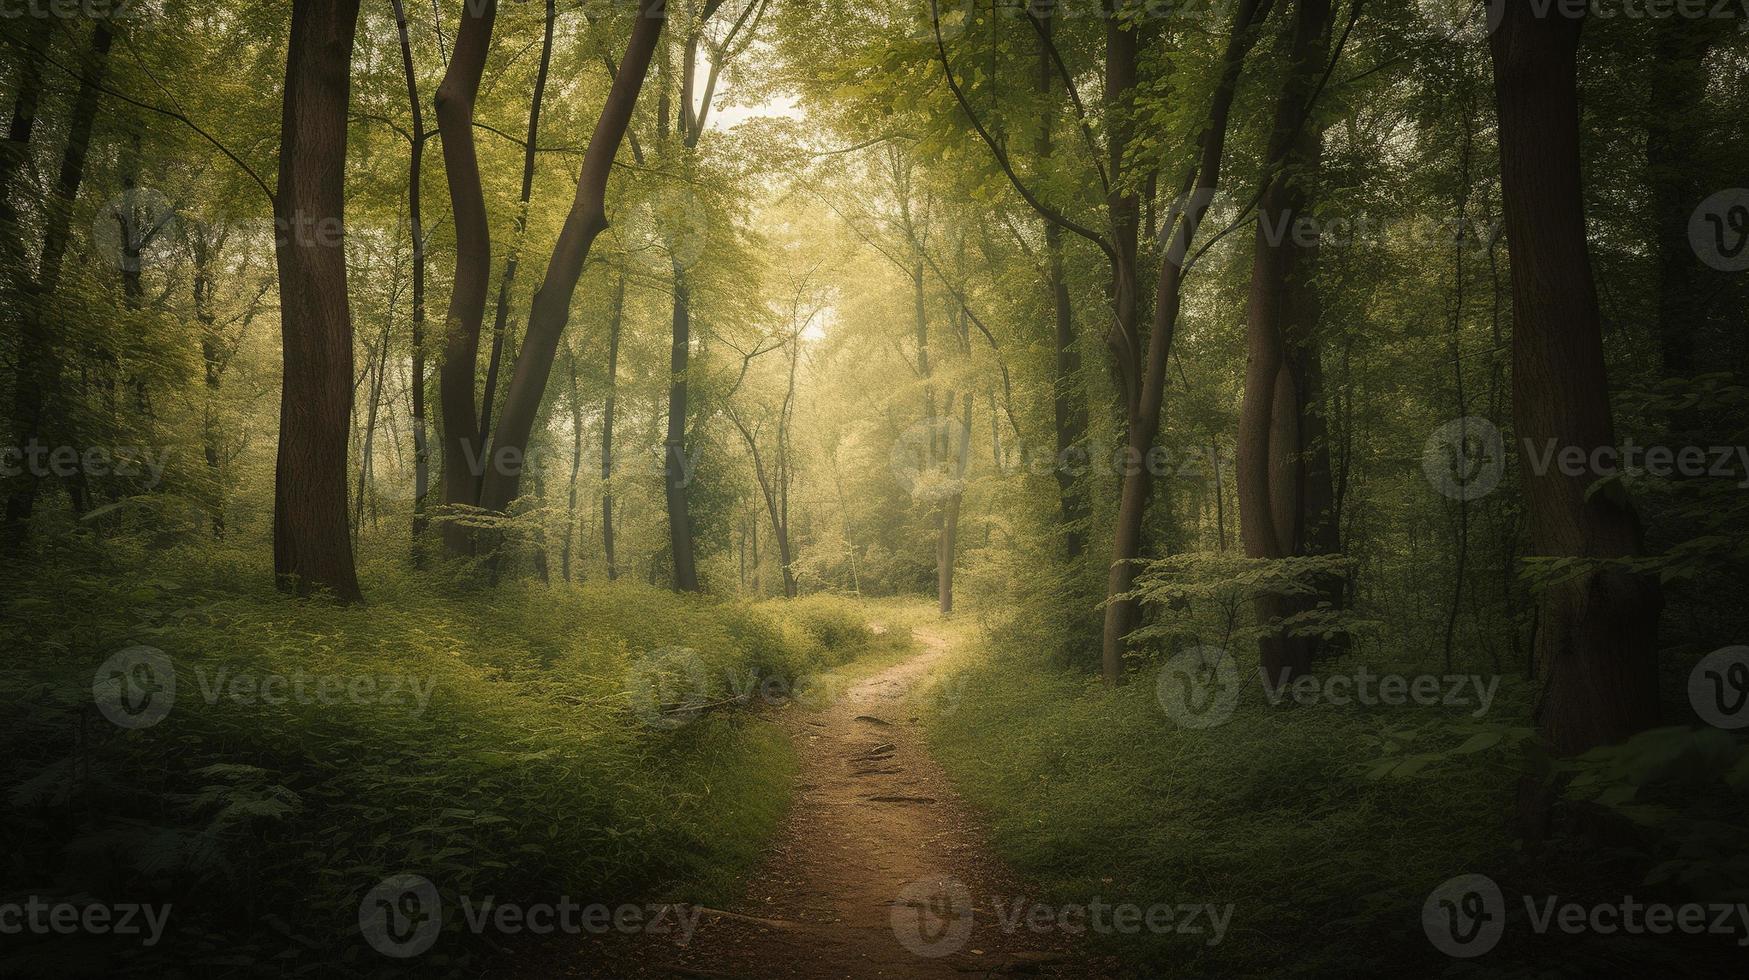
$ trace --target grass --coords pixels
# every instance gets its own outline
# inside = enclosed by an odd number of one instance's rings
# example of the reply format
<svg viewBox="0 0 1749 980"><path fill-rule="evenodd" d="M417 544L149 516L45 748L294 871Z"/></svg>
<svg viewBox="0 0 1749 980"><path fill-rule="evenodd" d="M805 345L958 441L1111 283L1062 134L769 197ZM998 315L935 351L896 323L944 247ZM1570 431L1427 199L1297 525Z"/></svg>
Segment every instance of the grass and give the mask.
<svg viewBox="0 0 1749 980"><path fill-rule="evenodd" d="M5 971L32 974L381 972L390 965L357 936L360 898L388 875L407 872L429 877L450 910L460 895L515 901L725 900L758 858L786 811L795 759L782 731L733 699L749 693L785 694L862 656L890 657L907 648L907 634L872 635L857 604L827 597L751 606L675 595L630 583L506 587L456 593L389 562L365 568L371 603L355 610L289 600L274 593L246 553L203 550L156 561L88 555L39 567L32 581L12 583L0 640L14 652L0 678L5 700L25 707L2 715L6 899L172 903L168 936L149 950L127 940L84 942L72 962L67 942L8 942ZM175 666L175 703L157 725L132 730L109 723L93 704L93 674L113 652L139 644L163 651ZM416 961L424 969L462 969L489 951L453 914L438 945Z"/></svg>
<svg viewBox="0 0 1749 980"><path fill-rule="evenodd" d="M1669 831L1619 835L1609 845L1559 838L1535 853L1522 849L1508 827L1518 779L1526 770L1528 692L1509 679L1485 718L1444 706L1269 706L1253 683L1226 723L1203 729L1181 727L1164 711L1154 683L1158 664L1113 693L1086 674L1046 666L1040 653L1013 642L970 635L927 699L930 745L963 793L988 819L998 851L1034 884L1041 902L1231 905L1231 924L1221 942L1176 932L1087 935L1089 945L1138 976L1405 975L1575 976L1677 965L1706 976L1705 965L1742 955L1729 939L1531 935L1520 897L1555 895L1587 902L1618 901L1623 894L1685 902L1693 891L1648 881L1647 839L1675 839ZM1510 920L1505 940L1492 954L1472 962L1444 957L1424 935L1420 911L1432 889L1467 872L1489 875L1503 886ZM1640 757L1730 753L1705 733L1671 730L1662 749L1640 746ZM1724 791L1713 827L1735 826L1737 855L1741 855L1741 795ZM1683 872L1741 867L1741 857L1691 853ZM1713 889L1710 897L1740 899L1744 877L1736 876L1737 892Z"/></svg>

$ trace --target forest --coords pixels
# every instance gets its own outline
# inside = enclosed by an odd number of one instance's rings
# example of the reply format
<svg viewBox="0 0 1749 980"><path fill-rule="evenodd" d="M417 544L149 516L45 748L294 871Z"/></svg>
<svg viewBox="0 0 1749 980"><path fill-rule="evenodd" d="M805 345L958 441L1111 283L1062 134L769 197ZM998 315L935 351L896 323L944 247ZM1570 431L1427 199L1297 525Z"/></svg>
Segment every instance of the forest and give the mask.
<svg viewBox="0 0 1749 980"><path fill-rule="evenodd" d="M0 0L0 704L0 975L26 977L1160 978L1741 976L1749 959L1749 34L1746 0Z"/></svg>

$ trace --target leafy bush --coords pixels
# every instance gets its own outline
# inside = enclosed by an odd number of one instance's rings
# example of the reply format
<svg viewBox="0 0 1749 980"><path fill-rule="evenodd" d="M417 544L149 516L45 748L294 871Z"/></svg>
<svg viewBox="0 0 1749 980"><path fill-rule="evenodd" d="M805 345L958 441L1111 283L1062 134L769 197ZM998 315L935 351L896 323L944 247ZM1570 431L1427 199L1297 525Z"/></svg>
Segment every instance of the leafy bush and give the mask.
<svg viewBox="0 0 1749 980"><path fill-rule="evenodd" d="M388 875L409 871L432 879L443 896L610 901L636 895L718 901L759 854L785 808L793 760L782 732L746 712L662 715L642 695L651 662L681 657L705 701L734 695L768 672L851 659L870 641L850 602L810 602L792 618L771 607L750 610L625 583L552 588L520 584L451 596L390 564L368 569L372 603L353 610L297 601L242 584L269 581L260 569L229 564L222 548L210 559L180 554L157 575L98 561L39 566L32 582L14 582L0 639L13 654L0 681L7 701L24 706L2 716L7 899L77 895L57 883L76 880L86 900L172 902L174 940L152 949L91 947L92 972L163 971L172 955L183 970L381 969L386 961L356 937L360 897ZM109 723L93 704L93 674L113 652L139 644L163 651L174 665L174 706L156 726L131 730ZM423 966L451 968L480 950L455 915ZM31 945L10 948L8 966L26 975L49 967ZM62 943L52 969L67 972Z"/></svg>

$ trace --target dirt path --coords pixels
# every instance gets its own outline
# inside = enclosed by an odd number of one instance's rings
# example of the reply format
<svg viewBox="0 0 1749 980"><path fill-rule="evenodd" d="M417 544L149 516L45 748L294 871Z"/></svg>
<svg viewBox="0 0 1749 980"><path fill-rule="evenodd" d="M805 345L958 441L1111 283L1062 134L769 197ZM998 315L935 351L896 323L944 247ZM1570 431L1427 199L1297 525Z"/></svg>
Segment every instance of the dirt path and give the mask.
<svg viewBox="0 0 1749 980"><path fill-rule="evenodd" d="M640 936L610 953L612 976L747 978L954 978L1016 975L1090 976L1061 934L1039 934L1012 920L1014 905L1025 894L987 848L978 826L925 749L921 731L905 710L905 696L948 652L941 637L919 632L924 652L850 687L834 705L818 711L789 710L784 716L801 756L795 804L776 843L739 904L729 910L703 912L690 943L654 936Z"/></svg>

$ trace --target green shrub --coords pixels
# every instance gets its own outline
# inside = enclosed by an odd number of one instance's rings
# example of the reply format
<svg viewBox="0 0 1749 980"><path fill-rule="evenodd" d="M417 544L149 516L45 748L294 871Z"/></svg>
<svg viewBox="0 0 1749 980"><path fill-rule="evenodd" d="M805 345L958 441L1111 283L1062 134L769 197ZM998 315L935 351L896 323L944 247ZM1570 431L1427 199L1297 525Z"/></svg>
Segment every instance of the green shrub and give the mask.
<svg viewBox="0 0 1749 980"><path fill-rule="evenodd" d="M644 896L720 902L757 858L786 807L794 761L785 735L751 711L669 716L651 664L681 662L682 684L704 678L703 702L743 693L751 679L857 656L854 604L810 603L801 623L831 623L829 645L775 606L744 608L627 583L553 587L518 583L487 591L448 593L393 564L365 568L371 603L352 610L288 599L264 587L266 571L223 549L158 561L156 575L116 561L43 565L12 586L0 639L12 653L0 678L0 696L25 708L1 714L7 895L50 894L69 879L94 900L173 902L172 940L152 949L94 949L91 970L187 968L380 970L387 962L356 937L359 899L387 875L409 871L433 880L450 909L458 896L592 902ZM175 705L156 726L128 731L94 710L93 675L110 654L138 644L162 650L175 666ZM452 968L482 949L453 914L443 941L419 962L426 968ZM369 694L324 696L317 680L294 693L296 678L373 679ZM25 975L47 967L34 946L11 946L5 965ZM269 697L238 679L282 678Z"/></svg>

